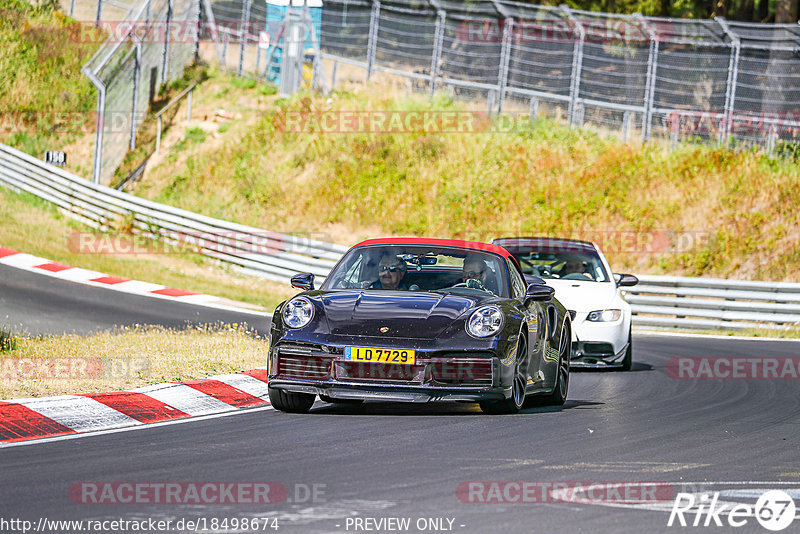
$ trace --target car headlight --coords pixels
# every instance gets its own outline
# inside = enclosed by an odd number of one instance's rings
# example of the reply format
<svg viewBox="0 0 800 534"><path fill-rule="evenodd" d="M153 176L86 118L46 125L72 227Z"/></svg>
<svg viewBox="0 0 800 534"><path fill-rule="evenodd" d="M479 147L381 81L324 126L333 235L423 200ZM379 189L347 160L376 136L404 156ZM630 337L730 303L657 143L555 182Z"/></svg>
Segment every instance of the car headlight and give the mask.
<svg viewBox="0 0 800 534"><path fill-rule="evenodd" d="M605 310L599 310L590 312L587 317L587 320L593 322L610 322L617 321L621 316L622 311L619 309L607 309Z"/></svg>
<svg viewBox="0 0 800 534"><path fill-rule="evenodd" d="M491 336L497 334L501 329L503 325L503 314L497 306L484 306L474 311L466 323L466 329L469 334L475 337L482 338Z"/></svg>
<svg viewBox="0 0 800 534"><path fill-rule="evenodd" d="M290 328L301 328L307 325L313 317L314 313L314 307L310 300L304 297L296 297L286 303L281 312L284 324Z"/></svg>

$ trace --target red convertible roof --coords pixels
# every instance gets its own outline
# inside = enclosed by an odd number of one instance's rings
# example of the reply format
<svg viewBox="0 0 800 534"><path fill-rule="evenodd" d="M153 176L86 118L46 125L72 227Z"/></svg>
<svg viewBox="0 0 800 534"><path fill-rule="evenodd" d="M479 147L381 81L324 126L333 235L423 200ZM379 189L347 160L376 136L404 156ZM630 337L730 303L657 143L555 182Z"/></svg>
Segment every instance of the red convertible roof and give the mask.
<svg viewBox="0 0 800 534"><path fill-rule="evenodd" d="M419 238L379 238L366 240L353 246L356 247L370 245L430 245L461 248L485 251L497 254L507 259L512 256L506 249L501 246L485 243L471 241L447 239Z"/></svg>

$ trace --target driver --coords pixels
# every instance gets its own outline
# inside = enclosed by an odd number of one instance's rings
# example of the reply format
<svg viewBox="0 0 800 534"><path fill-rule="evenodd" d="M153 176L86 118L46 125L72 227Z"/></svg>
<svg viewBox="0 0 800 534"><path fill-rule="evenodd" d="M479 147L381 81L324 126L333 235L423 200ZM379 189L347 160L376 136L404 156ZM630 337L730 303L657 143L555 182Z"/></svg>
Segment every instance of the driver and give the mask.
<svg viewBox="0 0 800 534"><path fill-rule="evenodd" d="M387 289L391 290L404 289L409 289L401 284L407 271L407 265L402 259L395 255L387 252L381 258L378 267L378 280L370 287L374 289Z"/></svg>
<svg viewBox="0 0 800 534"><path fill-rule="evenodd" d="M582 262L578 260L572 259L565 263L561 270L562 275L575 274L584 274L584 267Z"/></svg>
<svg viewBox="0 0 800 534"><path fill-rule="evenodd" d="M473 287L484 288L487 276L486 269L487 268L486 264L479 256L473 255L468 255L464 261L462 272L462 280L467 287ZM470 280L476 281L478 283L470 282Z"/></svg>

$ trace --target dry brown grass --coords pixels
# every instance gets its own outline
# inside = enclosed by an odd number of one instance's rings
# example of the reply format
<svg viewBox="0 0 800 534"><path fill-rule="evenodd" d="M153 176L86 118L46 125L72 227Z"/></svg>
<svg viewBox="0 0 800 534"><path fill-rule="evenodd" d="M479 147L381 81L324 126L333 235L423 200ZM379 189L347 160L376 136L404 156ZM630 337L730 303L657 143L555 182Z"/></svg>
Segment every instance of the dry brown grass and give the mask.
<svg viewBox="0 0 800 534"><path fill-rule="evenodd" d="M258 338L243 325L230 325L222 327L207 327L176 331L154 327L126 329L89 336L68 335L40 338L16 336L16 349L0 353L0 398L4 399L104 392L129 389L157 383L183 381L211 375L248 370L266 365L267 340Z"/></svg>

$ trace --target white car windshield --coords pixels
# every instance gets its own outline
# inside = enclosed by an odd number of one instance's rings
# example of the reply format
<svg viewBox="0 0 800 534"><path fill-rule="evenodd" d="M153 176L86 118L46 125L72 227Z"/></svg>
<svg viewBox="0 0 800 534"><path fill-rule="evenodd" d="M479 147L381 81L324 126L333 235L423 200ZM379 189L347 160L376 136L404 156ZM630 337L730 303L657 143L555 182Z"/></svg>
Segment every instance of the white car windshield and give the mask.
<svg viewBox="0 0 800 534"><path fill-rule="evenodd" d="M537 250L515 250L511 252L519 262L524 273L546 279L559 279L600 282L606 282L610 281L609 277L598 254L590 250L559 251Z"/></svg>
<svg viewBox="0 0 800 534"><path fill-rule="evenodd" d="M323 290L343 289L419 291L440 291L491 294L502 297L508 297L508 278L504 259L493 253L456 248L418 245L400 246L364 246L351 249L329 275L322 287Z"/></svg>

